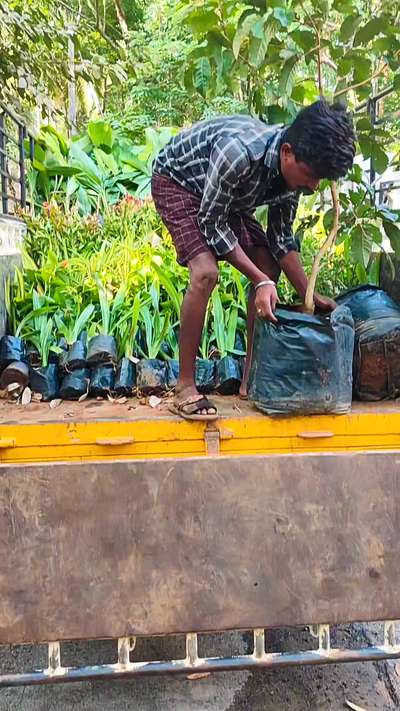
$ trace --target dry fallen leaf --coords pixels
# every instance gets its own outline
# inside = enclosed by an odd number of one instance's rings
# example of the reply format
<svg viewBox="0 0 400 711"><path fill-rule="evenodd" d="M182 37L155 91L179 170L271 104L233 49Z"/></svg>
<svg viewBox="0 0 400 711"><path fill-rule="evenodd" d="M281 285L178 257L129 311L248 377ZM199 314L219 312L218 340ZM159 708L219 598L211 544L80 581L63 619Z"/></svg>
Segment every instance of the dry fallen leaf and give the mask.
<svg viewBox="0 0 400 711"><path fill-rule="evenodd" d="M26 405L30 403L32 399L32 393L30 388L29 387L25 387L21 397L21 404L25 406Z"/></svg>
<svg viewBox="0 0 400 711"><path fill-rule="evenodd" d="M348 707L349 708L353 710L351 711L367 711L366 709L355 704L346 699L345 702Z"/></svg>
<svg viewBox="0 0 400 711"><path fill-rule="evenodd" d="M153 408L157 408L161 403L163 401L159 397L152 395L151 397L150 395L148 402L149 406Z"/></svg>
<svg viewBox="0 0 400 711"><path fill-rule="evenodd" d="M12 393L20 389L21 387L19 383L15 382L14 383L10 383L7 387L7 391L8 393Z"/></svg>
<svg viewBox="0 0 400 711"><path fill-rule="evenodd" d="M119 404L125 404L128 400L128 398L124 396L119 398L115 401Z"/></svg>
<svg viewBox="0 0 400 711"><path fill-rule="evenodd" d="M62 403L62 399L58 398L50 401L49 406L52 409L58 408L61 403Z"/></svg>
<svg viewBox="0 0 400 711"><path fill-rule="evenodd" d="M88 395L88 392L85 393L78 398L78 402L82 402L87 399Z"/></svg>

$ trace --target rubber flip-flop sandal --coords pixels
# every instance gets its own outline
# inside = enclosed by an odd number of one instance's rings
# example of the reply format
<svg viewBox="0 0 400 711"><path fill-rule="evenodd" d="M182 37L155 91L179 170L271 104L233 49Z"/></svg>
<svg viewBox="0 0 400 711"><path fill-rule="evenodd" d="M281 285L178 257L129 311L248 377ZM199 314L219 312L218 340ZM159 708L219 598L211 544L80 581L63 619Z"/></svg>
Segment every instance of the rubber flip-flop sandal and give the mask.
<svg viewBox="0 0 400 711"><path fill-rule="evenodd" d="M174 403L169 406L169 410L174 414L188 421L200 421L211 422L217 420L219 416L217 411L215 413L209 414L201 414L196 410L208 409L213 407L217 410L216 406L207 398L203 397L198 400L192 400L184 401L178 405L174 404ZM192 405L196 406L194 412L189 413L182 409L182 408Z"/></svg>

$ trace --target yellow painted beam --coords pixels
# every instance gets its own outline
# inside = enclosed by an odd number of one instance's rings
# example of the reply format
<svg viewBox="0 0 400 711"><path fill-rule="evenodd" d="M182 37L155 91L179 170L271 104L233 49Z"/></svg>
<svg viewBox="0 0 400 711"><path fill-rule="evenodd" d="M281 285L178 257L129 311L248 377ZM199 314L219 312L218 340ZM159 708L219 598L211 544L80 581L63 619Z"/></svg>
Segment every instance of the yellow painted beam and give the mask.
<svg viewBox="0 0 400 711"><path fill-rule="evenodd" d="M38 424L0 424L0 463L17 463L47 461L84 461L108 459L157 458L202 456L207 454L205 442L206 424L180 421L173 416L132 420L51 421ZM343 416L318 416L291 418L271 418L258 415L227 416L216 423L220 436L220 454L233 456L305 452L351 451L400 449L400 411L381 408L364 412L357 411Z"/></svg>

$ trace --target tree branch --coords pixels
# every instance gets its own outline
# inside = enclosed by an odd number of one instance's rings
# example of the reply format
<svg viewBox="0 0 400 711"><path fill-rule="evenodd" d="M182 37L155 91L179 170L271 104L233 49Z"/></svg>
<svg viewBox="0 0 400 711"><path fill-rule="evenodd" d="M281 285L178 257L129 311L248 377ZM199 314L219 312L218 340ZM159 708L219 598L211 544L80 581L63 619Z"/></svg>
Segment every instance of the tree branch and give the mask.
<svg viewBox="0 0 400 711"><path fill-rule="evenodd" d="M335 92L334 97L335 98L350 91L365 85L369 83L374 79L382 74L383 71L386 66L386 64L385 64L379 68L376 72L372 74L369 78L344 89L340 90L339 92Z"/></svg>

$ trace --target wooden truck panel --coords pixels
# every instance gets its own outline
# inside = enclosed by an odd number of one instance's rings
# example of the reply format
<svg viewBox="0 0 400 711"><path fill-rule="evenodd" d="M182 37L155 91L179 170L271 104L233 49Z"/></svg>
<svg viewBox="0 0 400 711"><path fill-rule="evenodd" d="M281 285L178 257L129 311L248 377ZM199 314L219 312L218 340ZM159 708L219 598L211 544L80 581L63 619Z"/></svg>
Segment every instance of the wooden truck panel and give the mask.
<svg viewBox="0 0 400 711"><path fill-rule="evenodd" d="M8 643L207 631L400 618L400 509L399 505L400 457L398 452L305 454L268 456L180 458L25 465L0 465L0 644Z"/></svg>

